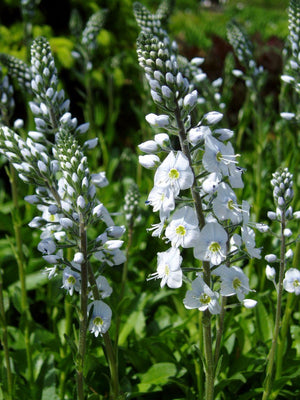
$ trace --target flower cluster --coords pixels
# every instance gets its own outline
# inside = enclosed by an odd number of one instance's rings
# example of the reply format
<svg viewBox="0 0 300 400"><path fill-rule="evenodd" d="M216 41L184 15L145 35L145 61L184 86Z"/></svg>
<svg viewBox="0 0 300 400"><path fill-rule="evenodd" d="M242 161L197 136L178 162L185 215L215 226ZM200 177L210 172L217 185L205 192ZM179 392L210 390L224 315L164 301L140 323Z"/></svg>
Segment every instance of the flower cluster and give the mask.
<svg viewBox="0 0 300 400"><path fill-rule="evenodd" d="M281 265L282 273L279 279L279 285L282 283L285 290L289 292L293 292L298 296L300 293L300 273L299 269L293 267L286 270L286 265L292 263L293 259L293 252L290 246L296 242L291 239L293 234L291 229L287 227L287 222L296 219L300 219L300 212L298 211L294 212L291 204L294 195L293 188L293 176L286 167L285 169L275 172L271 181L271 185L273 186L273 194L276 211L268 211L268 216L271 221L275 221L281 225L281 233L278 237L282 245L283 254L278 258L276 254L269 254L265 256L266 261L273 264L280 263ZM268 264L266 268L266 277L273 282L277 288L276 281L276 270ZM283 277L283 272L285 271L284 279ZM299 234L296 240L299 240ZM288 244L285 240L289 240ZM280 282L281 278L284 282Z"/></svg>
<svg viewBox="0 0 300 400"><path fill-rule="evenodd" d="M143 167L155 169L153 190L148 195L147 203L153 207L153 211L159 213L160 222L150 228L153 236L163 237L164 241L170 244L170 248L164 252L158 253L157 271L148 278L161 279L161 287L180 288L184 279L189 281L188 277L184 277L185 268L181 268L182 261L181 249L191 249L195 259L202 261L199 268L193 267L187 269L196 271L197 277L192 283L192 290L188 291L184 300L185 308L197 308L202 311L207 310L217 315L220 311L219 297L237 295L238 301L243 301L250 290L248 279L240 267L244 264L232 265L237 260L247 256L260 258L260 249L255 248L255 237L249 217L250 207L246 201L239 204L233 189L243 187L242 177L243 169L237 166L238 159L229 140L233 135L232 130L216 127L223 117L220 112L212 111L207 113L194 125L192 118L192 112L198 104L198 92L179 68L176 55L166 41L161 41L158 36L143 31L138 40L137 51L139 62L149 83L152 99L163 113L159 115L151 113L145 117L149 124L163 131L154 135L154 140L150 140L139 145L139 149L146 154L138 158ZM255 302L250 303L251 307Z"/></svg>
<svg viewBox="0 0 300 400"><path fill-rule="evenodd" d="M281 76L281 80L286 84L292 87L299 96L300 90L299 86L300 76L299 69L300 71L299 58L300 51L299 36L299 28L300 6L299 1L291 0L289 7L289 30L288 45L288 49L284 49L284 51L288 57L288 60L285 66L284 74ZM295 119L293 118L299 119L298 100L295 105L296 107L296 112L289 112L285 111L280 114L284 119L288 120ZM289 96L289 108L291 101L291 96Z"/></svg>
<svg viewBox="0 0 300 400"><path fill-rule="evenodd" d="M37 38L32 45L31 71L33 75L31 87L35 97L30 106L35 116L36 131L31 131L25 140L8 127L0 127L0 152L5 155L15 168L23 181L34 185L35 193L25 197L26 201L37 206L40 214L34 217L28 226L41 229L41 240L37 246L44 259L52 266L45 269L50 279L61 271L62 275L62 286L71 296L75 291L82 292L83 270L88 278L85 290L90 300L88 310L91 315L90 330L97 336L106 332L110 324L111 310L101 299L110 295L111 289L103 273L105 267L122 264L126 259L120 248L123 242L120 238L124 232L124 227L115 226L107 209L97 198L97 187L103 187L108 184L104 173L92 174L89 170L87 158L83 152L84 148L92 148L97 145L97 139L91 139L80 146L77 136L87 131L88 124L79 125L69 112L69 100L65 99L64 92L58 89L58 79L54 61L49 44L45 38ZM94 239L88 238L87 232L92 225L102 226L102 232ZM97 260L99 266L94 272L90 261L92 257Z"/></svg>
<svg viewBox="0 0 300 400"><path fill-rule="evenodd" d="M227 27L227 36L229 42L233 48L238 59L241 64L245 69L245 72L244 72L235 68L232 72L236 77L244 79L247 86L257 90L261 87L263 83L265 78L265 74L263 66L257 66L256 62L254 58L253 49L252 43L242 28L237 22L232 20Z"/></svg>

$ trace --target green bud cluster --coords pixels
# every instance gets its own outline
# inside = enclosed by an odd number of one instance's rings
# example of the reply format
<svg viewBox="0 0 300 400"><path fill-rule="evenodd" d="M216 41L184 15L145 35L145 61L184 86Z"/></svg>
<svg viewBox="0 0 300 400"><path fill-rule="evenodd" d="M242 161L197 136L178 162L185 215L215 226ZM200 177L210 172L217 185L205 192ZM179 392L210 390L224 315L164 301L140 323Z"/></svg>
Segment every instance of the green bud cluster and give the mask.
<svg viewBox="0 0 300 400"><path fill-rule="evenodd" d="M126 219L129 223L134 223L135 220L138 216L140 210L139 203L140 197L140 193L137 185L133 183L129 187L125 196L125 201L124 208Z"/></svg>
<svg viewBox="0 0 300 400"><path fill-rule="evenodd" d="M273 195L275 203L280 209L286 209L292 200L294 195L293 188L293 175L288 170L288 168L284 168L283 170L279 170L272 174L273 178L271 181L271 185L273 186Z"/></svg>
<svg viewBox="0 0 300 400"><path fill-rule="evenodd" d="M96 43L97 36L102 28L104 24L106 16L106 14L105 10L100 10L92 15L89 19L84 30L83 31L81 41L82 46L86 48L90 53L94 51L97 46L97 41Z"/></svg>
<svg viewBox="0 0 300 400"><path fill-rule="evenodd" d="M4 125L9 120L13 113L15 105L14 96L13 98L14 93L13 86L10 84L9 79L7 75L3 76L3 74L1 68L0 69L0 120Z"/></svg>
<svg viewBox="0 0 300 400"><path fill-rule="evenodd" d="M30 22L34 16L36 7L36 0L21 0L21 12L24 20Z"/></svg>
<svg viewBox="0 0 300 400"><path fill-rule="evenodd" d="M189 91L189 84L188 79L184 78L178 67L177 61L175 56L171 54L167 46L156 38L149 34L148 35L141 33L137 42L137 51L139 63L144 70L147 79L151 88L151 94L153 101L161 107L164 111L172 112L177 108L183 106L183 98Z"/></svg>
<svg viewBox="0 0 300 400"><path fill-rule="evenodd" d="M159 9L156 14L151 14L144 5L138 2L134 2L133 9L136 20L142 32L146 34L150 34L165 42L169 42L168 36L166 31L161 27L161 19L165 17L168 7Z"/></svg>
<svg viewBox="0 0 300 400"><path fill-rule="evenodd" d="M253 52L253 46L247 35L243 30L241 26L235 21L231 21L227 27L227 35L229 42L234 49L235 53L238 58L240 62L245 68L249 68L254 59Z"/></svg>
<svg viewBox="0 0 300 400"><path fill-rule="evenodd" d="M0 53L0 61L8 70L8 75L17 81L18 85L23 92L30 95L32 94L31 83L33 77L31 69L26 63L19 59L10 55Z"/></svg>

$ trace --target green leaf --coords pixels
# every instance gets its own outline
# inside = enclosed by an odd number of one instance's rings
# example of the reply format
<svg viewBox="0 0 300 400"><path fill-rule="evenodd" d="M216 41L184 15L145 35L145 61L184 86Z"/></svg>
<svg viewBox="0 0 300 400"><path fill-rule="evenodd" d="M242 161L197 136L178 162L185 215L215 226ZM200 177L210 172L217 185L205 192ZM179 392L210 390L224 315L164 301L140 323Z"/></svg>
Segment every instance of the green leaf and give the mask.
<svg viewBox="0 0 300 400"><path fill-rule="evenodd" d="M158 363L151 366L146 373L139 375L141 382L138 386L140 391L145 392L151 387L155 387L165 385L168 381L170 377L175 377L177 370L175 363Z"/></svg>

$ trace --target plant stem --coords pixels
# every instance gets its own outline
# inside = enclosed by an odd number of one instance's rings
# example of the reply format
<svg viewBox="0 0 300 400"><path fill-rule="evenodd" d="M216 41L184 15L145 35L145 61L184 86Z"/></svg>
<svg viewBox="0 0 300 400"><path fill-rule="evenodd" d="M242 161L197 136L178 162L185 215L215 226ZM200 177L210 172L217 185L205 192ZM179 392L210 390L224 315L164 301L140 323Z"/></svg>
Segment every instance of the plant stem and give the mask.
<svg viewBox="0 0 300 400"><path fill-rule="evenodd" d="M11 368L10 363L10 359L8 341L8 335L6 319L5 312L3 296L3 287L2 274L2 270L0 270L0 319L2 331L3 332L2 334L1 343L3 347L6 367L7 385L7 391L8 396L7 400L12 400L13 390L13 384Z"/></svg>
<svg viewBox="0 0 300 400"><path fill-rule="evenodd" d="M106 354L110 370L111 384L110 391L111 389L110 398L112 400L117 400L120 395L120 391L117 360L115 352L111 342L110 336L107 331L103 336L106 352ZM94 300L100 300L101 298L96 282L96 280L90 264L88 264L88 278L92 289Z"/></svg>
<svg viewBox="0 0 300 400"><path fill-rule="evenodd" d="M224 325L225 311L225 307L227 302L227 298L223 296L222 298L221 311L219 321L219 326L217 330L216 342L214 358L215 365L216 367L219 359L220 352L221 342L223 331Z"/></svg>
<svg viewBox="0 0 300 400"><path fill-rule="evenodd" d="M30 341L30 326L31 316L27 299L25 263L23 252L23 244L21 232L21 226L19 209L17 185L17 176L14 168L10 163L10 168L8 173L11 186L13 204L14 208L12 214L12 219L16 243L16 248L15 255L18 267L18 272L21 290L21 311L24 324L24 338L26 350L26 356L29 377L28 375L29 384L31 389L32 396L35 397L35 388L33 374L32 351Z"/></svg>
<svg viewBox="0 0 300 400"><path fill-rule="evenodd" d="M207 310L204 311L202 320L204 335L204 350L206 363L205 374L206 378L205 393L205 400L213 400L214 392L214 361L212 347L211 322L211 313ZM180 116L180 110L178 104L176 106L175 115L179 132L179 139L182 152L186 156L189 161L190 168L192 169L194 176L194 183L191 189L191 193L194 201L197 217L199 224L199 228L201 229L205 226L205 221L200 194L196 188L195 174L193 166L185 129L184 124ZM203 281L211 288L211 278L210 263L206 261L203 261Z"/></svg>
<svg viewBox="0 0 300 400"><path fill-rule="evenodd" d="M281 226L281 236L280 259L280 266L278 288L277 299L276 312L275 323L272 341L272 344L268 358L268 360L266 372L266 376L263 395L262 399L266 400L268 399L272 389L273 379L274 365L276 349L278 341L279 332L281 321L281 310L283 287L283 282L285 267L285 240L284 231L286 223L285 220L285 210L282 211Z"/></svg>
<svg viewBox="0 0 300 400"><path fill-rule="evenodd" d="M78 400L84 400L84 368L85 364L86 344L87 322L87 315L88 295L87 291L88 287L88 263L87 240L87 236L85 224L82 213L80 216L80 224L79 228L80 236L80 250L83 254L84 258L84 261L81 265L81 285L80 308L80 318L79 339L78 352L77 375L77 392Z"/></svg>

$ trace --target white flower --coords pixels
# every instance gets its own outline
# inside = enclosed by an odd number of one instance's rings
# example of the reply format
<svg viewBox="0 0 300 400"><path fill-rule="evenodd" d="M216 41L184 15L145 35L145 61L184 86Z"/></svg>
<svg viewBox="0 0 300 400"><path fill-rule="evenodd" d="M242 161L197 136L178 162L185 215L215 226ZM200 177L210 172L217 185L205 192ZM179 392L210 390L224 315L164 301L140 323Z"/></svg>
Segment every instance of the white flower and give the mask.
<svg viewBox="0 0 300 400"><path fill-rule="evenodd" d="M219 224L215 222L210 222L205 225L201 231L197 246L194 249L194 254L195 258L205 261L210 261L214 265L218 265L226 259L226 245L228 238L227 234L224 228Z"/></svg>
<svg viewBox="0 0 300 400"><path fill-rule="evenodd" d="M158 260L157 271L156 273L151 274L149 279L161 279L160 287L164 287L167 283L168 288L178 288L182 286L182 271L180 267L182 260L180 253L178 248L171 247L170 249L165 252L158 252L157 256Z"/></svg>
<svg viewBox="0 0 300 400"><path fill-rule="evenodd" d="M75 271L73 271L70 267L66 266L63 272L63 283L62 288L66 289L69 293L71 295L73 295L74 290L80 292L81 285L80 283L81 279L80 274Z"/></svg>
<svg viewBox="0 0 300 400"><path fill-rule="evenodd" d="M56 247L55 242L50 238L46 238L48 239L43 239L38 245L38 250L45 255L50 255L54 253L56 249Z"/></svg>
<svg viewBox="0 0 300 400"><path fill-rule="evenodd" d="M219 184L221 181L221 175L213 172L214 173L209 174L207 178L202 182L202 188L205 193L214 193L218 188Z"/></svg>
<svg viewBox="0 0 300 400"><path fill-rule="evenodd" d="M294 268L290 268L290 269L286 271L284 280L283 281L283 286L285 290L291 293L295 293L295 295L299 295L300 293L300 272L298 269Z"/></svg>
<svg viewBox="0 0 300 400"><path fill-rule="evenodd" d="M266 274L267 279L273 281L275 280L276 272L275 268L270 266L271 265L267 265L266 268L265 272Z"/></svg>
<svg viewBox="0 0 300 400"><path fill-rule="evenodd" d="M217 192L217 197L213 201L213 210L218 219L222 221L229 219L231 220L233 224L239 224L242 220L242 209L237 205L236 200L236 196L233 191L226 183L222 182L219 186Z"/></svg>
<svg viewBox="0 0 300 400"><path fill-rule="evenodd" d="M242 239L245 245L246 249L248 253L252 258L256 258L260 259L261 257L260 252L261 254L261 249L255 247L255 234L253 230L249 227L245 225L241 228L241 233Z"/></svg>
<svg viewBox="0 0 300 400"><path fill-rule="evenodd" d="M156 155L151 154L147 154L145 155L140 155L138 159L140 164L145 168L148 169L153 169L157 167L160 163L160 160L158 156Z"/></svg>
<svg viewBox="0 0 300 400"><path fill-rule="evenodd" d="M145 120L151 125L160 127L164 127L168 126L170 122L169 119L168 115L158 115L151 113L147 115L146 114Z"/></svg>
<svg viewBox="0 0 300 400"><path fill-rule="evenodd" d="M84 254L81 252L76 252L74 255L73 261L76 263L81 264L84 262Z"/></svg>
<svg viewBox="0 0 300 400"><path fill-rule="evenodd" d="M160 218L161 220L169 217L171 211L174 210L175 206L175 200L173 191L168 187L165 188L154 186L150 193L146 202L146 204L150 204L153 208L153 212L159 211L160 213Z"/></svg>
<svg viewBox="0 0 300 400"><path fill-rule="evenodd" d="M295 118L295 114L294 113L286 112L281 112L280 115L283 119L290 120L294 118Z"/></svg>
<svg viewBox="0 0 300 400"><path fill-rule="evenodd" d="M160 223L156 224L153 224L152 223L151 228L147 228L147 231L152 231L152 236L155 237L160 237L164 228L165 223L165 219L162 219Z"/></svg>
<svg viewBox="0 0 300 400"><path fill-rule="evenodd" d="M207 124L212 125L217 123L223 118L223 114L219 112L215 111L211 111L204 115L203 119L206 120Z"/></svg>
<svg viewBox="0 0 300 400"><path fill-rule="evenodd" d="M211 136L207 136L205 139L205 151L203 157L203 165L205 169L209 172L221 172L224 176L233 175L235 172L235 164L237 164L236 158L239 156L234 154L233 148L230 142L226 144L223 143Z"/></svg>
<svg viewBox="0 0 300 400"><path fill-rule="evenodd" d="M165 236L170 240L173 247L177 247L181 246L185 248L189 248L198 245L200 238L200 232L198 226L198 221L194 209L188 206L185 206L175 211L173 215L172 220L167 227L165 232Z"/></svg>
<svg viewBox="0 0 300 400"><path fill-rule="evenodd" d="M90 321L88 329L98 338L99 333L102 334L106 333L110 326L111 320L112 312L110 308L107 304L100 300L96 300L88 305L88 315L90 315ZM92 308L92 313L91 311Z"/></svg>
<svg viewBox="0 0 300 400"><path fill-rule="evenodd" d="M201 142L205 140L206 137L212 135L212 133L209 127L207 126L196 126L198 127L191 128L188 132L188 139L190 143L194 146Z"/></svg>
<svg viewBox="0 0 300 400"><path fill-rule="evenodd" d="M100 293L102 298L105 298L110 296L113 290L112 289L107 280L104 276L100 275L99 275L96 280L97 287Z"/></svg>
<svg viewBox="0 0 300 400"><path fill-rule="evenodd" d="M218 294L212 291L208 286L203 280L201 276L198 276L192 283L192 290L187 291L185 298L183 301L184 305L187 309L192 309L197 308L201 311L209 310L211 314L220 314L221 308L218 302Z"/></svg>
<svg viewBox="0 0 300 400"><path fill-rule="evenodd" d="M252 299L244 299L242 302L245 307L246 308L250 309L255 307L257 305L257 301Z"/></svg>
<svg viewBox="0 0 300 400"><path fill-rule="evenodd" d="M106 177L106 175L105 171L103 171L98 173L92 174L91 175L91 179L92 183L98 187L102 188L108 185L109 183Z"/></svg>
<svg viewBox="0 0 300 400"><path fill-rule="evenodd" d="M168 135L169 134L163 133L159 133L154 136L154 140L160 147L164 149L169 147L170 145L170 139Z"/></svg>
<svg viewBox="0 0 300 400"><path fill-rule="evenodd" d="M154 185L160 187L170 187L176 197L179 194L180 190L184 190L192 187L194 180L194 176L188 160L186 156L182 152L178 151L175 157L174 151L169 153L169 154L158 168L155 174L154 179Z"/></svg>
<svg viewBox="0 0 300 400"><path fill-rule="evenodd" d="M269 254L265 256L265 260L270 263L276 262L277 260L277 256L274 254Z"/></svg>
<svg viewBox="0 0 300 400"><path fill-rule="evenodd" d="M232 266L229 268L224 265L222 265L212 272L214 276L215 275L220 276L221 280L221 287L220 294L223 296L231 296L236 294L239 300L239 301L243 301L246 294L248 294L250 290L249 285L249 279L240 268L236 266Z"/></svg>
<svg viewBox="0 0 300 400"><path fill-rule="evenodd" d="M147 141L142 143L138 145L139 148L142 152L150 154L155 152L158 151L158 147L159 147L157 142L153 140L149 140Z"/></svg>

